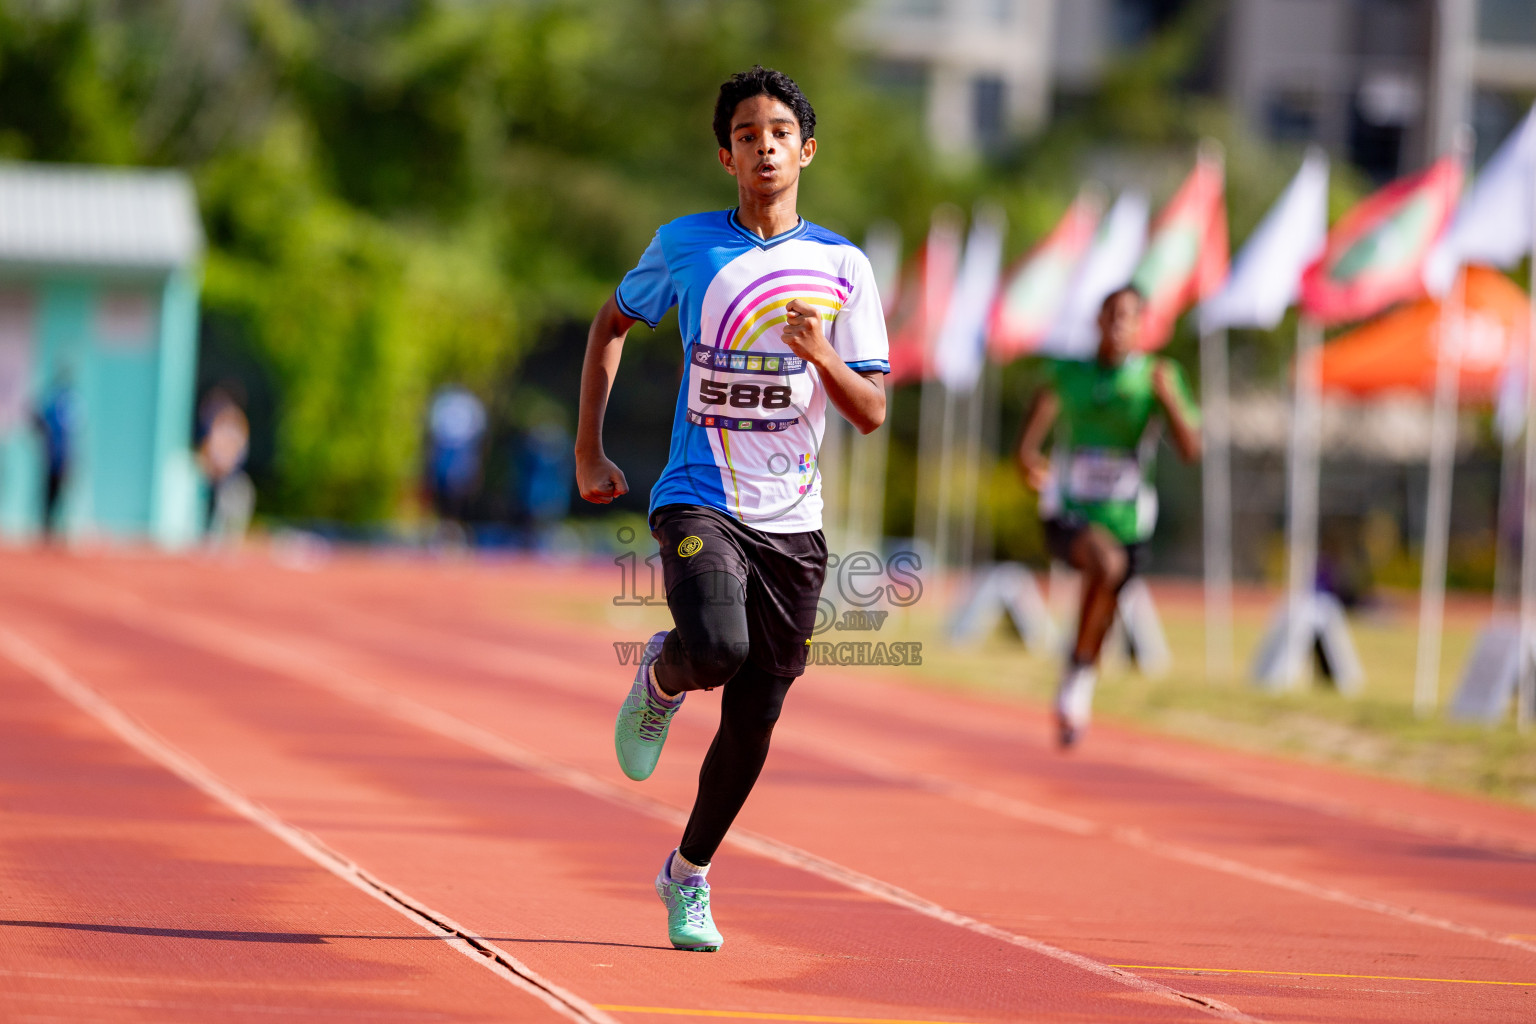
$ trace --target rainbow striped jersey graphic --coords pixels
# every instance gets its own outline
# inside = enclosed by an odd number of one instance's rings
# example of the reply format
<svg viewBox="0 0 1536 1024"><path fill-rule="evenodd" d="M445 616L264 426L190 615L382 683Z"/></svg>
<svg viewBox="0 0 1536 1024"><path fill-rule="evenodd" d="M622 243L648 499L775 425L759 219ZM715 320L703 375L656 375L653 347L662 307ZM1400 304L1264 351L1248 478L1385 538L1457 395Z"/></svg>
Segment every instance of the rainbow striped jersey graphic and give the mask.
<svg viewBox="0 0 1536 1024"><path fill-rule="evenodd" d="M817 457L825 421L826 397L817 372L780 340L789 303L796 298L819 309L829 341L842 359L855 370L889 372L888 347L882 308L867 258L846 239L802 219L796 227L765 241L743 227L730 210L686 216L661 227L634 269L622 280L615 298L624 313L653 326L676 304L687 367L675 407L669 461L651 492L650 509L677 502L718 508L754 528L773 533L802 532L821 528L821 500Z"/></svg>

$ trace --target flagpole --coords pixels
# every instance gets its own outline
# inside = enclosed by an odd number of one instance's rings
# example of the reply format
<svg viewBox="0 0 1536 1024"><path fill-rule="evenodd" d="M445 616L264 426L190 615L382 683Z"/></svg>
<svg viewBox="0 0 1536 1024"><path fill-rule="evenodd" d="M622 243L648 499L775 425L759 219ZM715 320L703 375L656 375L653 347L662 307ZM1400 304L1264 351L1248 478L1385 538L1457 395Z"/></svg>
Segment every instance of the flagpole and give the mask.
<svg viewBox="0 0 1536 1024"><path fill-rule="evenodd" d="M995 519L991 496L1000 427L1002 376L1002 367L989 362L985 365L981 382L981 431L978 448L978 506L972 550L979 553L982 563L990 563L994 557Z"/></svg>
<svg viewBox="0 0 1536 1024"><path fill-rule="evenodd" d="M1518 554L1511 550L1513 516L1509 514L1509 504L1518 499L1512 490L1518 478L1517 473L1523 459L1523 452L1517 438L1505 436L1500 430L1500 471L1495 538L1494 593L1495 617L1503 617L1517 604L1518 586L1518 575L1511 577ZM1519 371L1523 373L1523 362Z"/></svg>
<svg viewBox="0 0 1536 1024"><path fill-rule="evenodd" d="M1281 675L1292 686L1304 684L1311 674L1310 651L1315 633L1311 622L1317 562L1317 509L1320 466L1318 460L1320 416L1321 324L1305 314L1299 319L1292 419L1288 527L1288 602L1286 652Z"/></svg>
<svg viewBox="0 0 1536 1024"><path fill-rule="evenodd" d="M1527 731L1536 712L1536 158L1532 158L1527 169L1531 176L1531 246L1530 251L1532 303L1526 348L1524 506L1522 521L1522 557L1516 721L1518 730Z"/></svg>
<svg viewBox="0 0 1536 1024"><path fill-rule="evenodd" d="M957 517L955 559L957 568L962 575L967 575L973 566L980 473L980 454L982 400L985 389L985 365L983 371L965 397L964 417L962 477L960 483L960 507Z"/></svg>
<svg viewBox="0 0 1536 1024"><path fill-rule="evenodd" d="M1232 519L1230 469L1230 423L1227 330L1203 330L1200 340L1202 390L1205 407L1203 450L1203 496L1205 576L1206 664L1208 678L1229 679L1234 673L1232 590Z"/></svg>
<svg viewBox="0 0 1536 1024"><path fill-rule="evenodd" d="M1230 469L1230 395L1227 330L1223 328L1200 331L1200 350L1202 389L1206 405L1202 449L1202 492L1204 519L1205 570L1206 667L1208 678L1228 679L1234 674L1232 595L1232 522ZM1199 145L1198 158L1219 168L1222 178L1221 242L1224 253L1227 248L1225 205L1225 153L1219 142L1206 137ZM1206 279L1204 270L1198 284L1198 301L1205 302L1223 282ZM1230 269L1222 266L1224 276Z"/></svg>
<svg viewBox="0 0 1536 1024"><path fill-rule="evenodd" d="M948 386L941 384L942 396L941 425L939 435L936 479L937 483L934 495L934 526L933 555L935 571L947 569L950 561L951 506L950 495L953 488L954 425L957 393Z"/></svg>
<svg viewBox="0 0 1536 1024"><path fill-rule="evenodd" d="M895 395L882 379L879 383L886 396L886 423L868 435L853 432L849 438L848 457L850 475L846 502L844 535L849 552L866 551L882 554L888 449L894 418L892 411ZM865 246L882 300L882 312L888 320L899 299L901 234L896 224L880 220L870 227Z"/></svg>
<svg viewBox="0 0 1536 1024"><path fill-rule="evenodd" d="M1421 593L1414 698L1415 714L1422 718L1431 715L1437 706L1449 533L1451 496L1457 426L1457 411L1464 328L1465 273L1459 271L1451 292L1442 304L1437 335L1436 385L1432 419L1424 546L1421 567Z"/></svg>
<svg viewBox="0 0 1536 1024"><path fill-rule="evenodd" d="M928 268L923 276L922 364L914 514L914 540L920 545L927 544L927 554L935 563L930 569L940 569L938 529L939 494L945 485L940 466L945 429L946 389L934 374L934 348L946 314L959 261L961 215L955 207L942 205L934 211L928 246ZM954 261L940 264L940 255L954 255Z"/></svg>
<svg viewBox="0 0 1536 1024"><path fill-rule="evenodd" d="M1414 695L1414 714L1424 719L1435 712L1438 700L1452 483L1454 466L1460 375L1465 325L1465 272L1458 267L1449 296L1442 300L1436 339L1436 384L1431 426L1431 444L1426 500L1425 537L1421 562L1420 607ZM1471 128L1462 120L1441 127L1449 136L1444 151L1448 150L1464 173L1471 157ZM1453 111L1441 110L1444 117Z"/></svg>

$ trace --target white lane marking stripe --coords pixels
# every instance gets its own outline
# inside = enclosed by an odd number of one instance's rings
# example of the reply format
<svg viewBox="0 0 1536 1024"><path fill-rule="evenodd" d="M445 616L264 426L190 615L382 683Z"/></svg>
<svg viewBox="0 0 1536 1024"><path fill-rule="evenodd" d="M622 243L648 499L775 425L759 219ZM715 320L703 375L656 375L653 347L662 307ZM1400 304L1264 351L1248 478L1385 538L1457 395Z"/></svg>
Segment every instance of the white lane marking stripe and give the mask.
<svg viewBox="0 0 1536 1024"><path fill-rule="evenodd" d="M235 790L195 759L148 729L79 679L55 659L11 629L0 626L0 653L62 698L96 720L132 748L346 882L383 903L471 959L569 1019L587 1024L619 1024L613 1017L542 977L512 956L396 888L380 880L323 844L319 839L291 825Z"/></svg>
<svg viewBox="0 0 1536 1024"><path fill-rule="evenodd" d="M1505 933L1495 932L1305 880L1215 854L1157 839L1136 828L1112 826L940 776L902 771L872 757L850 753L843 744L831 742L805 743L794 735L804 727L792 727L776 735L776 742L889 781L912 786L1004 816L1084 837L1100 836L1159 856L1356 909L1460 935L1481 939L1535 953L1536 945ZM516 656L525 671L536 662L545 674L559 675L559 668L590 670L584 663L538 652L529 652L478 640L470 646L478 649L472 660L505 675L506 658L492 660L493 650ZM120 591L130 604L112 603L111 609L120 615L146 606L136 594ZM540 684L574 692L586 692L580 687L540 680ZM364 617L348 609L348 616L362 624ZM94 593L91 604L107 608ZM212 628L224 628L205 619ZM413 626L418 636L425 631Z"/></svg>
<svg viewBox="0 0 1536 1024"><path fill-rule="evenodd" d="M1187 758L1159 753L1156 758L1139 752L1115 754L1116 762L1189 779L1244 796L1274 801L1313 812L1504 854L1536 855L1536 845L1504 834L1413 814L1331 800L1297 786L1230 771L1217 771L1190 763ZM454 660L506 678L509 658L521 669L516 678L532 678L539 684L590 697L591 690L559 681L575 669L589 675L593 671L589 662L531 651L504 641L452 634L439 627L388 618L347 605L316 604L333 622L346 621L352 630L388 634L392 640L441 656L446 651ZM873 706L866 698L853 696L848 691L822 687L815 698L857 711ZM879 709L913 718L901 702L878 704ZM928 725L930 721L919 714L914 719ZM1040 807L1048 816L1061 813Z"/></svg>
<svg viewBox="0 0 1536 1024"><path fill-rule="evenodd" d="M606 801L617 803L678 826L686 823L686 811L640 795L544 755L455 716L335 668L321 669L321 663L264 637L191 614L158 609L151 614L121 607L115 613L135 626L165 633L224 657L235 656L262 669L280 672L288 677L466 745L519 768ZM743 849L948 924L1040 954L1143 993L1165 998L1227 1020L1254 1023L1256 1019L1219 1000L1186 993L1044 942L1014 933L949 909L903 889L779 841L743 830L733 830L725 841ZM168 626L172 619L180 621L176 629Z"/></svg>
<svg viewBox="0 0 1536 1024"><path fill-rule="evenodd" d="M937 775L907 772L871 757L851 753L844 744L828 740L806 743L794 734L806 731L801 723L776 734L776 743L895 783L908 785L1006 817L1084 837L1101 837L1172 860L1333 903L1456 934L1485 940L1535 953L1536 945L1518 938L1306 880L1150 836L1140 829L1106 824ZM455 646L452 656L505 676L508 657L516 657L521 677L536 666L546 675L556 678L575 669L590 671L586 663L483 641L472 641L462 649ZM383 619L370 624L365 616L347 608L346 615L365 627L386 628ZM588 695L584 688L540 678L536 683ZM426 631L412 624L408 632L415 632L424 644Z"/></svg>
<svg viewBox="0 0 1536 1024"><path fill-rule="evenodd" d="M1017 820L1081 836L1101 836L1159 856L1331 902L1462 935L1478 938L1536 953L1536 945L1504 933L1499 933L1325 886L1207 852L1158 839L1137 828L1107 825L937 775L904 771L872 756L852 753L843 746L798 738L792 734L774 738L807 754L860 771L887 782L906 785Z"/></svg>

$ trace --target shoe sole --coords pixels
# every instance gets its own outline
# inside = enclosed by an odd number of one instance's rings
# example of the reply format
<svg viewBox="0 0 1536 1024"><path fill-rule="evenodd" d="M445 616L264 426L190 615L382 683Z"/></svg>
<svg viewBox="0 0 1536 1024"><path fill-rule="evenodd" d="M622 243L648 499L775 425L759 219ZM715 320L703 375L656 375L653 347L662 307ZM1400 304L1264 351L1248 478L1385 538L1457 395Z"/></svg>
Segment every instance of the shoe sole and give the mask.
<svg viewBox="0 0 1536 1024"><path fill-rule="evenodd" d="M705 945L682 945L673 943L675 949L682 951L703 952L716 952L721 948L721 944Z"/></svg>

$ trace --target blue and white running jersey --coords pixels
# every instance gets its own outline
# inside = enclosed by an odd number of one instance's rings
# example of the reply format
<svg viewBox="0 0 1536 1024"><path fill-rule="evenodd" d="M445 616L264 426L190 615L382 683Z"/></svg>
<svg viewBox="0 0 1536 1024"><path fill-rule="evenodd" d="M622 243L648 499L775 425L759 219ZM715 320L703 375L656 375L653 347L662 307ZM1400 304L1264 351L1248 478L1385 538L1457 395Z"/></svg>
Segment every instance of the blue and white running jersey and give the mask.
<svg viewBox="0 0 1536 1024"><path fill-rule="evenodd" d="M796 298L820 308L828 340L842 359L855 370L889 372L887 337L881 303L867 257L848 240L802 219L795 228L765 241L743 227L732 210L686 216L660 227L637 266L622 280L615 297L623 313L654 327L671 306L677 305L687 368L675 409L669 461L651 493L650 510L673 503L699 504L724 511L750 527L775 534L819 530L822 508L818 460L828 402L817 371L781 341L787 303Z"/></svg>

